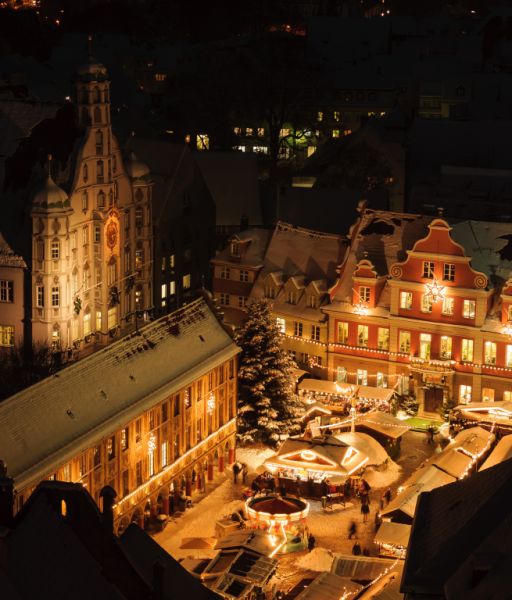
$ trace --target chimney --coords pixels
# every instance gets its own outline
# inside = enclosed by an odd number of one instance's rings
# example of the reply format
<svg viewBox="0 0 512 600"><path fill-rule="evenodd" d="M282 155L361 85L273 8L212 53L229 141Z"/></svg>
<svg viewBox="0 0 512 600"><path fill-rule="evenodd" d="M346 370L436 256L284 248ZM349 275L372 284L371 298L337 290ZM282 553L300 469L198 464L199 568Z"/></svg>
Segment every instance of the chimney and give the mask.
<svg viewBox="0 0 512 600"><path fill-rule="evenodd" d="M14 481L7 476L7 467L3 460L0 460L0 526L11 528L13 524L14 508Z"/></svg>
<svg viewBox="0 0 512 600"><path fill-rule="evenodd" d="M164 600L164 579L165 567L158 561L153 564L153 600Z"/></svg>
<svg viewBox="0 0 512 600"><path fill-rule="evenodd" d="M113 535L113 524L114 520L113 507L115 499L117 495L115 491L112 487L107 485L100 490L100 496L103 500L103 506L102 510L103 522L104 531L107 536Z"/></svg>

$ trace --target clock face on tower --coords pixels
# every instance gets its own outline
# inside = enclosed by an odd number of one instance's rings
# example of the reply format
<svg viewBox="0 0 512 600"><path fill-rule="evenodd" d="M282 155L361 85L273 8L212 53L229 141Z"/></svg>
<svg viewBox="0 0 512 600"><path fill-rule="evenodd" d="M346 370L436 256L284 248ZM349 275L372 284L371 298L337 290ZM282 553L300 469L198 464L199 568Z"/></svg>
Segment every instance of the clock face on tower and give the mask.
<svg viewBox="0 0 512 600"><path fill-rule="evenodd" d="M117 243L118 237L118 228L116 222L112 219L108 224L106 228L106 243L112 252Z"/></svg>

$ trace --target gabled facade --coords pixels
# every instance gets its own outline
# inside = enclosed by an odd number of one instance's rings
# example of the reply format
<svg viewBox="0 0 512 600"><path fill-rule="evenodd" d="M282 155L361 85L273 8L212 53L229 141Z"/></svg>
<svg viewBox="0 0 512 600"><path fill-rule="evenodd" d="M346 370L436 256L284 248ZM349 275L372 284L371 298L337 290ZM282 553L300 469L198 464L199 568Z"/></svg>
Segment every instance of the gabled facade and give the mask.
<svg viewBox="0 0 512 600"><path fill-rule="evenodd" d="M512 393L512 347L508 323L511 288L507 279L511 266L502 254L504 227L488 224L485 229L492 231L495 247L481 249L477 242L473 256L468 256L464 247L456 239L467 240L470 233L481 225L477 222L461 222L452 227L444 218L430 219L420 216L366 211L353 229L351 254L345 262L339 283L333 291L331 304L323 310L329 315L329 360L327 378L343 382L393 388L404 394L415 394L423 412L437 413L444 400L452 399L457 403L476 401L509 400ZM473 268L472 261L483 269ZM366 257L357 260L363 252Z"/></svg>

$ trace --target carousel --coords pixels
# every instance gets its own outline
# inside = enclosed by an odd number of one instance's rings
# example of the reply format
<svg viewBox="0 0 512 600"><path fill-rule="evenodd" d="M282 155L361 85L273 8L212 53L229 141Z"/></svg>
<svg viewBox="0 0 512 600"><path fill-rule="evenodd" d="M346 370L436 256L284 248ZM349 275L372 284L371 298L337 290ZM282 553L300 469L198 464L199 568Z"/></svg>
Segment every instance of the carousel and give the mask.
<svg viewBox="0 0 512 600"><path fill-rule="evenodd" d="M307 549L307 536L306 519L309 512L309 503L299 498L283 497L275 495L270 496L258 496L247 499L245 509L249 521L247 525L257 529L265 529L269 533L271 543L275 546L271 556L280 553L287 553Z"/></svg>

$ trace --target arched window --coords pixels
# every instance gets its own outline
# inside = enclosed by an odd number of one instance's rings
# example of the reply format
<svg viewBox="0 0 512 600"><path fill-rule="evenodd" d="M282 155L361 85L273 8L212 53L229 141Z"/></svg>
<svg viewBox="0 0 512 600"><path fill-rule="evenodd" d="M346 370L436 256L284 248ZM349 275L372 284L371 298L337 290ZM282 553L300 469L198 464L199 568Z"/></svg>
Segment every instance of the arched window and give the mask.
<svg viewBox="0 0 512 600"><path fill-rule="evenodd" d="M84 336L86 336L90 335L92 330L91 325L91 313L89 308L88 308L84 311L83 324L83 330Z"/></svg>
<svg viewBox="0 0 512 600"><path fill-rule="evenodd" d="M135 198L136 202L140 202L144 199L144 195L141 189L142 188L137 188L135 194Z"/></svg>
<svg viewBox="0 0 512 600"><path fill-rule="evenodd" d="M87 262L84 266L83 270L82 279L82 285L84 293L87 289L88 291L91 285L90 270L88 263Z"/></svg>
<svg viewBox="0 0 512 600"><path fill-rule="evenodd" d="M98 160L96 164L97 176L97 182L99 183L103 183L104 181L104 163L102 160Z"/></svg>
<svg viewBox="0 0 512 600"><path fill-rule="evenodd" d="M105 206L105 194L102 189L98 194L97 200L98 202L98 208L104 208Z"/></svg>
<svg viewBox="0 0 512 600"><path fill-rule="evenodd" d="M88 181L88 168L87 164L84 164L83 167L83 179L84 183Z"/></svg>
<svg viewBox="0 0 512 600"><path fill-rule="evenodd" d="M51 347L52 345L52 350L57 351L60 347L60 327L58 323L55 323L53 327L52 334L52 340Z"/></svg>
<svg viewBox="0 0 512 600"><path fill-rule="evenodd" d="M100 103L101 101L101 95L100 90L98 86L96 86L93 91L93 102L96 103Z"/></svg>
<svg viewBox="0 0 512 600"><path fill-rule="evenodd" d="M107 284L110 286L114 284L116 280L116 262L115 258L112 257L108 264L107 277Z"/></svg>
<svg viewBox="0 0 512 600"><path fill-rule="evenodd" d="M94 123L101 123L102 121L102 113L100 108L99 107L95 107L94 112Z"/></svg>
<svg viewBox="0 0 512 600"><path fill-rule="evenodd" d="M76 295L78 291L78 272L76 268L75 268L72 273L71 282L71 289L72 295Z"/></svg>
<svg viewBox="0 0 512 600"><path fill-rule="evenodd" d="M117 158L115 154L114 154L112 158L112 169L115 174L117 170Z"/></svg>
<svg viewBox="0 0 512 600"><path fill-rule="evenodd" d="M97 130L95 135L96 153L98 155L102 155L103 153L103 134L101 130Z"/></svg>
<svg viewBox="0 0 512 600"><path fill-rule="evenodd" d="M88 209L88 194L86 190L85 189L82 193L82 209L85 213Z"/></svg>

